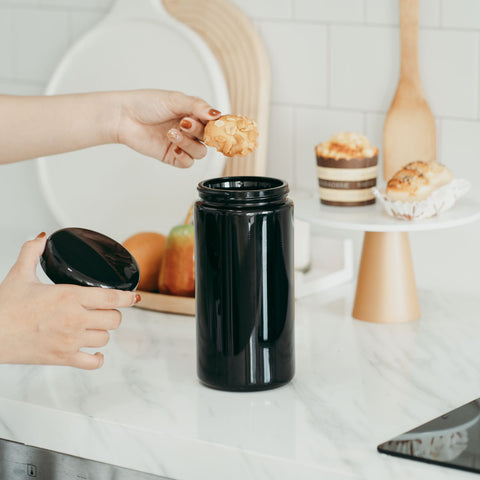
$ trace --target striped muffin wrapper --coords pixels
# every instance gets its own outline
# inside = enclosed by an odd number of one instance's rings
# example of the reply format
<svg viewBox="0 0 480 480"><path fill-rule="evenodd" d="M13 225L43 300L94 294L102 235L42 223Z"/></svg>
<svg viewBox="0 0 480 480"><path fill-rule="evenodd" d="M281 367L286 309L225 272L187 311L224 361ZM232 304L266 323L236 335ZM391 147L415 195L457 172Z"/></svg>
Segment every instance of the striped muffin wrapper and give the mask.
<svg viewBox="0 0 480 480"><path fill-rule="evenodd" d="M363 181L337 181L327 180L319 178L318 183L320 187L335 189L345 190L354 189L359 189L370 188L376 186L377 180L376 178L371 179Z"/></svg>
<svg viewBox="0 0 480 480"><path fill-rule="evenodd" d="M323 204L339 206L358 206L367 205L375 203L375 198L371 189L376 186L378 167L378 156L356 159L335 159L317 156L317 170L320 200Z"/></svg>

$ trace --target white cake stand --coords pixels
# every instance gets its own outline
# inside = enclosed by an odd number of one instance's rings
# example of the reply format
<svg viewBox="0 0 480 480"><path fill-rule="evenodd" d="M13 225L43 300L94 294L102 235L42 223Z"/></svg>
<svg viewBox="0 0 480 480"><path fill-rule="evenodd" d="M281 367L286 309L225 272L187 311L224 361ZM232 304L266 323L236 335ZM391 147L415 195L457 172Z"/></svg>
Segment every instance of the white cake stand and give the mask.
<svg viewBox="0 0 480 480"><path fill-rule="evenodd" d="M385 213L380 202L370 206L354 207L335 207L321 204L317 196L301 198L297 197L295 203L295 214L298 218L319 226L342 230L365 231L361 260L359 269L353 312L353 317L360 320L381 323L396 323L417 320L420 316L420 308L414 275L413 265L408 235L412 231L424 231L451 228L470 223L480 219L480 203L468 196L460 198L452 208L438 216L424 220L407 221L394 218Z"/></svg>

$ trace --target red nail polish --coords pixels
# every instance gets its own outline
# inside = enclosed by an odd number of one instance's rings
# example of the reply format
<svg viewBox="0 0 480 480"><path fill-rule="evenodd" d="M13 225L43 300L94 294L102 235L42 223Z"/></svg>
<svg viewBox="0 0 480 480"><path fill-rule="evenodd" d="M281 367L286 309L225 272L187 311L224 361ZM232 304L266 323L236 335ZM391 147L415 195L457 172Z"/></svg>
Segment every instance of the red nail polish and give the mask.
<svg viewBox="0 0 480 480"><path fill-rule="evenodd" d="M214 116L216 116L220 114L221 112L217 110L212 108L213 109L210 109L208 113L209 113L209 115L213 117Z"/></svg>
<svg viewBox="0 0 480 480"><path fill-rule="evenodd" d="M46 232L42 232L38 234L36 238L44 238L46 236Z"/></svg>
<svg viewBox="0 0 480 480"><path fill-rule="evenodd" d="M192 127L192 123L191 121L187 119L183 119L180 123L180 127L187 130L191 128Z"/></svg>
<svg viewBox="0 0 480 480"><path fill-rule="evenodd" d="M177 146L177 147L174 148L174 154L175 152L178 156L179 155L183 152L181 148Z"/></svg>
<svg viewBox="0 0 480 480"><path fill-rule="evenodd" d="M136 304L140 302L141 300L141 295L139 294L135 294L134 300L134 304Z"/></svg>

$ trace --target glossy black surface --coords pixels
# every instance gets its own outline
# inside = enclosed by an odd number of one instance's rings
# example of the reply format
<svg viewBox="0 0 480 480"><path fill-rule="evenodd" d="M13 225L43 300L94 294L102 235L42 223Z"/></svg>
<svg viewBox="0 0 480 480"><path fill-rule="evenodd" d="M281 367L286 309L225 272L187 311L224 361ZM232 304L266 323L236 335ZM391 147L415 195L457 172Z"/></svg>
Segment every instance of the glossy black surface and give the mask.
<svg viewBox="0 0 480 480"><path fill-rule="evenodd" d="M378 446L378 451L391 455L473 472L480 473L480 399L476 399L441 416Z"/></svg>
<svg viewBox="0 0 480 480"><path fill-rule="evenodd" d="M141 472L112 465L80 457L73 456L4 439L0 439L0 480L26 480L32 478L39 480L169 480L165 477Z"/></svg>
<svg viewBox="0 0 480 480"><path fill-rule="evenodd" d="M259 390L277 387L290 381L294 374L293 210L293 203L287 198L288 186L280 180L261 177L230 177L200 182L199 189L200 200L195 203L196 289L197 343L197 372L200 380L208 386L220 389L242 391Z"/></svg>
<svg viewBox="0 0 480 480"><path fill-rule="evenodd" d="M39 260L46 274L54 283L73 284L84 286L91 286L124 290L134 290L139 282L139 268L133 256L120 244L107 236L91 230L80 228L65 228L55 232L47 239L45 251Z"/></svg>

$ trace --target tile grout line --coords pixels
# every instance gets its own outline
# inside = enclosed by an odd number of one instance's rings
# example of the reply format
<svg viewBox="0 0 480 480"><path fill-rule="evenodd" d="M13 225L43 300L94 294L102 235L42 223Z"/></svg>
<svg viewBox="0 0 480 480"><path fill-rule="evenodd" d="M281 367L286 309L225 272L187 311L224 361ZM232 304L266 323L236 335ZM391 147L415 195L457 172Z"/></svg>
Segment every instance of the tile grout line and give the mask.
<svg viewBox="0 0 480 480"><path fill-rule="evenodd" d="M442 28L443 28L443 0L439 0L438 6L439 18L439 27Z"/></svg>
<svg viewBox="0 0 480 480"><path fill-rule="evenodd" d="M17 28L17 19L15 14L14 9L10 9L10 16L11 38L11 48L13 53L12 56L12 74L15 79L18 75L18 57L17 53L18 49L17 42L17 36L16 32Z"/></svg>
<svg viewBox="0 0 480 480"><path fill-rule="evenodd" d="M329 108L331 104L331 71L332 67L331 62L331 27L329 24L326 28L326 79L325 77L326 85L326 100L327 108Z"/></svg>
<svg viewBox="0 0 480 480"><path fill-rule="evenodd" d="M297 158L297 141L296 137L297 129L297 107L294 105L292 109L293 125L292 140L294 157ZM297 169L298 166L296 161L294 160L291 162L293 166L292 171L293 189L295 190L298 188L297 181L298 172Z"/></svg>
<svg viewBox="0 0 480 480"><path fill-rule="evenodd" d="M386 27L400 28L398 23L384 22L372 22L367 20L367 5L366 0L363 0L363 20L358 22L354 21L338 20L334 21L318 19L318 20L295 18L294 0L290 0L290 16L286 18L273 18L266 16L254 16L250 19L257 20L268 21L274 23L291 22L308 24L327 25L349 26ZM0 10L5 8L22 9L31 9L51 11L88 12L108 12L110 7L103 7L82 6L78 3L72 6L64 7L66 6L34 3L30 4L19 4L13 1L0 4ZM420 30L435 30L465 32L479 32L480 28L465 27L467 28L444 25L442 21L443 3L439 2L439 25L420 25Z"/></svg>
<svg viewBox="0 0 480 480"><path fill-rule="evenodd" d="M28 4L20 4L13 2L1 3L0 6L0 10L4 9L11 8L15 10L29 10L52 11L60 11L64 12L66 11L83 13L81 12L102 12L107 13L110 9L107 7L98 8L87 6L88 7L83 7L78 4L72 6L68 6L41 4L36 3Z"/></svg>
<svg viewBox="0 0 480 480"><path fill-rule="evenodd" d="M362 114L362 113L369 114L386 115L388 110L380 110L358 109L342 107L330 106L324 106L304 104L296 104L285 102L274 101L270 103L273 105L287 107L301 108L309 110L320 110L335 112L353 113ZM460 117L440 115L434 115L435 119L440 119L450 121L456 121L471 122L475 123L479 121L479 118L477 116L473 117Z"/></svg>
<svg viewBox="0 0 480 480"><path fill-rule="evenodd" d="M480 99L479 90L480 68L480 34L477 33L477 40L476 44L477 48L476 55L476 67L475 71L476 73L475 84L476 86L475 91L476 99L475 99L477 106L477 120L480 116Z"/></svg>

